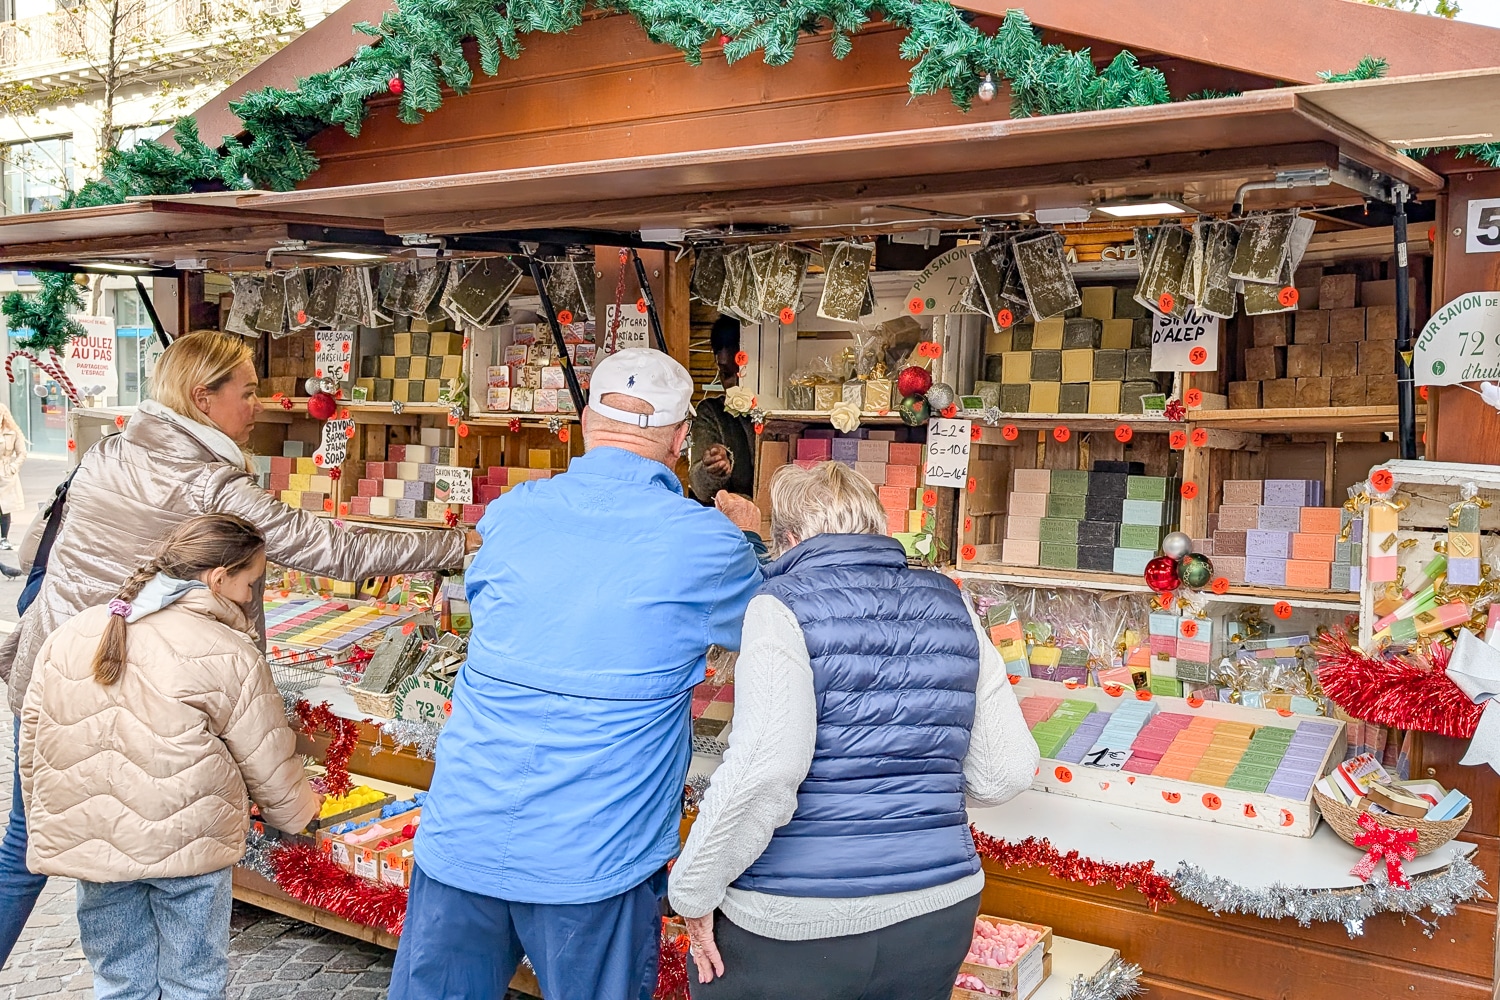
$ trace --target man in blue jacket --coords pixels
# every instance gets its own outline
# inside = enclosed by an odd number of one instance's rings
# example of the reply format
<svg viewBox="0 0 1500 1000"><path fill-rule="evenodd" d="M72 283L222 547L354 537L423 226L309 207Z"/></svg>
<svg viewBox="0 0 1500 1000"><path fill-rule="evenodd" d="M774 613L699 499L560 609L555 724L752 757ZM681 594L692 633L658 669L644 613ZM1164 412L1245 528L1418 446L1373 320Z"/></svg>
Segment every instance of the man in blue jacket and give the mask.
<svg viewBox="0 0 1500 1000"><path fill-rule="evenodd" d="M661 352L632 348L607 357L594 371L583 426L586 453L559 477L520 485L490 505L478 528L484 543L466 577L474 624L467 663L458 677L417 839L409 904L390 991L391 1000L500 1000L523 953L531 959L547 1000L638 1000L654 991L665 865L679 850L680 803L690 755L690 690L704 678L707 647L738 648L742 616L762 579L755 552L738 524L759 523L753 504L724 494L717 510L686 499L672 468L687 436L692 383L686 369Z"/></svg>

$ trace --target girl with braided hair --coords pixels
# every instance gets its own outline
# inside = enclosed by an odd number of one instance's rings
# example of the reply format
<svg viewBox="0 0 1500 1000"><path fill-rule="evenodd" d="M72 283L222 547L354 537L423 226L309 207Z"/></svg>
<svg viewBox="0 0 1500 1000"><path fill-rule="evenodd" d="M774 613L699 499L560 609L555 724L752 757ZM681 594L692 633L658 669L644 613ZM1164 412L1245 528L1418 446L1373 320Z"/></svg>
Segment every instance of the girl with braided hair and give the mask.
<svg viewBox="0 0 1500 1000"><path fill-rule="evenodd" d="M76 877L78 921L83 948L94 969L97 1000L156 997L166 1000L218 1000L226 995L232 866L244 853L250 798L269 825L298 832L318 813L321 801L305 778L281 699L244 608L258 598L266 563L264 537L251 523L230 513L187 519L165 538L153 559L130 575L109 603L84 610L53 632L39 653L23 707L19 765L30 836L27 864L37 874Z"/></svg>

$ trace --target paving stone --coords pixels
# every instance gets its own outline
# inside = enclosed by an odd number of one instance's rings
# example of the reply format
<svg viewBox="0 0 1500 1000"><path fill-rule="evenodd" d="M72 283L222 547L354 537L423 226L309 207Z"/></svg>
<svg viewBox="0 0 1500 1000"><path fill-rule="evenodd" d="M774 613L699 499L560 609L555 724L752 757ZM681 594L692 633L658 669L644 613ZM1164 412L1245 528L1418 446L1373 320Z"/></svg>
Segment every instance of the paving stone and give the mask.
<svg viewBox="0 0 1500 1000"><path fill-rule="evenodd" d="M18 1000L31 997L51 995L59 992L63 985L60 978L34 980L30 982L19 984L14 988L12 995Z"/></svg>
<svg viewBox="0 0 1500 1000"><path fill-rule="evenodd" d="M274 978L278 980L289 981L300 981L305 980L317 973L321 967L310 963L293 962L285 964L275 973Z"/></svg>

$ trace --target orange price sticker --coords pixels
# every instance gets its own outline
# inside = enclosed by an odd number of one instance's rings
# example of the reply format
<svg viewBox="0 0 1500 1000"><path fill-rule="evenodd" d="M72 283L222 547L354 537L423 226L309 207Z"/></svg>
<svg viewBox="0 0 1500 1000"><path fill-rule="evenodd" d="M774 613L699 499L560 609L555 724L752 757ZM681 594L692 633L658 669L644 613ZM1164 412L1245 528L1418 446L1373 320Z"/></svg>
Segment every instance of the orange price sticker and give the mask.
<svg viewBox="0 0 1500 1000"><path fill-rule="evenodd" d="M339 505L339 510L340 516L347 516L350 511L350 505L346 502L341 502Z"/></svg>
<svg viewBox="0 0 1500 1000"><path fill-rule="evenodd" d="M1173 430L1169 436L1169 445L1172 450L1181 450L1185 448L1187 443L1187 432L1180 430Z"/></svg>
<svg viewBox="0 0 1500 1000"><path fill-rule="evenodd" d="M1163 292L1158 299L1158 307L1162 313L1171 313L1175 307L1176 304L1174 296L1168 292Z"/></svg>
<svg viewBox="0 0 1500 1000"><path fill-rule="evenodd" d="M1133 437L1133 430L1128 424L1120 424L1115 428L1114 435L1119 442L1125 443L1130 441Z"/></svg>
<svg viewBox="0 0 1500 1000"><path fill-rule="evenodd" d="M1221 576L1215 578L1211 583L1210 588L1213 593L1221 596L1227 593L1229 589L1229 582L1226 577Z"/></svg>
<svg viewBox="0 0 1500 1000"><path fill-rule="evenodd" d="M1019 429L1014 425L1007 424L1002 429L1002 437L1007 441L1016 441L1019 435Z"/></svg>
<svg viewBox="0 0 1500 1000"><path fill-rule="evenodd" d="M790 324L794 322L796 318L796 311L791 307L784 307L779 314L779 319L782 324Z"/></svg>
<svg viewBox="0 0 1500 1000"><path fill-rule="evenodd" d="M1180 493L1183 498L1190 500L1194 499L1198 496L1199 490L1197 483L1191 480L1183 483L1180 488Z"/></svg>
<svg viewBox="0 0 1500 1000"><path fill-rule="evenodd" d="M1424 385L1419 387L1419 394L1421 399L1425 401L1429 398L1429 387Z"/></svg>
<svg viewBox="0 0 1500 1000"><path fill-rule="evenodd" d="M1185 637L1190 639L1195 638L1199 630L1197 622L1191 619L1183 620L1180 628L1181 634Z"/></svg>
<svg viewBox="0 0 1500 1000"><path fill-rule="evenodd" d="M1170 791L1162 791L1161 793L1163 800L1170 804L1176 804L1180 802L1181 796L1180 792Z"/></svg>
<svg viewBox="0 0 1500 1000"><path fill-rule="evenodd" d="M1370 479L1371 485L1376 492L1383 493L1389 492L1394 487L1394 478L1392 473L1387 469L1378 469L1371 475Z"/></svg>
<svg viewBox="0 0 1500 1000"><path fill-rule="evenodd" d="M1256 818L1257 812L1255 808L1252 804L1246 803L1243 807L1243 812L1246 818Z"/></svg>
<svg viewBox="0 0 1500 1000"><path fill-rule="evenodd" d="M937 499L937 495L933 489L926 489L922 496L922 502L924 507L931 507L935 506Z"/></svg>
<svg viewBox="0 0 1500 1000"><path fill-rule="evenodd" d="M1122 696L1123 690L1121 685L1111 683L1104 685L1104 690L1107 695L1117 698Z"/></svg>
<svg viewBox="0 0 1500 1000"><path fill-rule="evenodd" d="M1208 443L1208 433L1206 429L1200 427L1193 430L1191 434L1191 441L1194 446L1198 447L1202 447Z"/></svg>
<svg viewBox="0 0 1500 1000"><path fill-rule="evenodd" d="M965 544L960 550L962 558L967 561L975 559L977 555L977 548L971 544Z"/></svg>
<svg viewBox="0 0 1500 1000"><path fill-rule="evenodd" d="M469 436L470 430L466 422L458 424L456 433L459 437L466 438Z"/></svg>
<svg viewBox="0 0 1500 1000"><path fill-rule="evenodd" d="M973 522L972 517L965 517L964 522L963 529L966 533L973 530Z"/></svg>
<svg viewBox="0 0 1500 1000"><path fill-rule="evenodd" d="M748 364L749 358L748 353L744 351L740 351L735 354L734 361L737 366L743 366Z"/></svg>
<svg viewBox="0 0 1500 1000"><path fill-rule="evenodd" d="M1145 689L1135 691L1135 698L1140 701L1151 701L1153 697L1152 691Z"/></svg>
<svg viewBox="0 0 1500 1000"><path fill-rule="evenodd" d="M943 357L943 347L940 343L934 342L930 346L930 356L935 359Z"/></svg>
<svg viewBox="0 0 1500 1000"><path fill-rule="evenodd" d="M115 417L115 424L117 428L123 428L126 423L126 419L123 415Z"/></svg>
<svg viewBox="0 0 1500 1000"><path fill-rule="evenodd" d="M975 492L977 488L977 480L971 476L966 483L966 490L971 493Z"/></svg>
<svg viewBox="0 0 1500 1000"><path fill-rule="evenodd" d="M1071 770L1064 766L1059 766L1055 768L1054 774L1057 780L1063 783L1067 783L1071 782L1073 776Z"/></svg>
<svg viewBox="0 0 1500 1000"><path fill-rule="evenodd" d="M560 442L565 443L569 442L570 438L570 430L566 427L562 427L558 433L558 438Z"/></svg>
<svg viewBox="0 0 1500 1000"><path fill-rule="evenodd" d="M331 513L334 508L334 501L330 498L325 498L324 503L324 511Z"/></svg>
<svg viewBox="0 0 1500 1000"><path fill-rule="evenodd" d="M997 314L996 318L998 326L1003 329L1010 328L1014 323L1014 313L1009 309L1001 309Z"/></svg>
<svg viewBox="0 0 1500 1000"><path fill-rule="evenodd" d="M1278 618L1285 619L1290 617L1293 609L1289 602L1283 600L1275 603L1273 607L1273 612Z"/></svg>
<svg viewBox="0 0 1500 1000"><path fill-rule="evenodd" d="M1021 679L1019 675L1007 674L1008 679L1011 684L1014 685L1018 684Z"/></svg>
<svg viewBox="0 0 1500 1000"><path fill-rule="evenodd" d="M1222 800L1216 793L1205 793L1202 797L1202 802L1205 808L1211 811L1216 811L1220 809L1222 805Z"/></svg>
<svg viewBox="0 0 1500 1000"><path fill-rule="evenodd" d="M574 316L571 311L564 309L557 314L557 320L560 325L572 325Z"/></svg>
<svg viewBox="0 0 1500 1000"><path fill-rule="evenodd" d="M976 424L971 426L971 441L978 442L982 436L982 429L980 425Z"/></svg>
<svg viewBox="0 0 1500 1000"><path fill-rule="evenodd" d="M1198 695L1192 695L1187 700L1187 704L1192 708L1201 708L1204 703L1204 699Z"/></svg>
<svg viewBox="0 0 1500 1000"><path fill-rule="evenodd" d="M1185 402L1188 407L1193 408L1201 406L1203 395L1201 390L1196 388L1189 388L1184 395Z"/></svg>
<svg viewBox="0 0 1500 1000"><path fill-rule="evenodd" d="M914 297L908 301L908 308L911 313L916 314L921 314L924 310L924 304L922 299L918 297Z"/></svg>
<svg viewBox="0 0 1500 1000"><path fill-rule="evenodd" d="M1189 360L1192 365L1202 365L1207 361L1208 355L1206 348L1199 346L1194 346L1189 353Z"/></svg>
<svg viewBox="0 0 1500 1000"><path fill-rule="evenodd" d="M1070 440L1071 436L1071 432L1069 428L1065 426L1059 426L1054 429L1053 436L1057 442L1064 443Z"/></svg>
<svg viewBox="0 0 1500 1000"><path fill-rule="evenodd" d="M648 310L648 305L644 297L637 300L636 306L638 313L645 314Z"/></svg>
<svg viewBox="0 0 1500 1000"><path fill-rule="evenodd" d="M1292 308L1297 305L1300 297L1299 291L1294 286L1287 286L1280 289L1278 296L1278 301L1283 307Z"/></svg>

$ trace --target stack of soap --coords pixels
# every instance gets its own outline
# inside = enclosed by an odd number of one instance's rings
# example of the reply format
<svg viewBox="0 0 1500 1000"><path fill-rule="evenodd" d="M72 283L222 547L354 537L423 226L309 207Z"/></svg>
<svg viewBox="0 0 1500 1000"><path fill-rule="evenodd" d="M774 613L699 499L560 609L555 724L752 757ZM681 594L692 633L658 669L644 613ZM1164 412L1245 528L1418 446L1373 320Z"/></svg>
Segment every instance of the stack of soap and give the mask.
<svg viewBox="0 0 1500 1000"><path fill-rule="evenodd" d="M1333 581L1333 566L1351 553L1339 548L1342 509L1322 506L1323 488L1321 480L1232 480L1223 482L1223 500L1216 517L1212 540L1215 569L1232 583L1327 590Z"/></svg>
<svg viewBox="0 0 1500 1000"><path fill-rule="evenodd" d="M1190 781L1210 743L1218 720L1201 716L1193 719L1175 735L1169 748L1152 773L1157 776L1173 778Z"/></svg>
<svg viewBox="0 0 1500 1000"><path fill-rule="evenodd" d="M408 332L384 334L379 355L367 355L361 358L360 378L355 382L353 397L356 401L423 403L446 402L452 382L462 375L463 334L458 332ZM530 401L541 382L540 373L534 379L519 374L515 369L528 363L522 359L520 364L509 368L502 377L497 371L487 379L486 400L490 399L489 385L505 389L506 406L493 409L518 409L511 404L515 388L526 387L524 397ZM538 369L542 366L539 352ZM561 377L561 367L555 371Z"/></svg>
<svg viewBox="0 0 1500 1000"><path fill-rule="evenodd" d="M1146 723L1159 710L1155 701L1126 701L1112 715L1084 759L1085 764L1119 771L1130 757L1132 745Z"/></svg>
<svg viewBox="0 0 1500 1000"><path fill-rule="evenodd" d="M327 471L317 466L312 458L302 454L305 449L300 441L285 442L283 456L275 456L257 466L258 478L263 478L263 486L284 503L293 508L302 510L323 511L331 509L332 478ZM262 466L266 471L260 474Z"/></svg>
<svg viewBox="0 0 1500 1000"><path fill-rule="evenodd" d="M1300 723L1288 744L1283 758L1273 775L1266 790L1271 794L1294 799L1305 799L1314 783L1320 776L1321 765L1327 754L1338 728L1336 723L1320 721L1305 721Z"/></svg>
<svg viewBox="0 0 1500 1000"><path fill-rule="evenodd" d="M1181 618L1178 623L1175 658L1175 677L1182 681L1205 684L1210 678L1214 624L1211 619Z"/></svg>
<svg viewBox="0 0 1500 1000"><path fill-rule="evenodd" d="M1075 700L1066 700L1046 719L1031 727L1031 732L1043 757L1054 758L1080 725L1095 709L1091 702Z"/></svg>
<svg viewBox="0 0 1500 1000"><path fill-rule="evenodd" d="M1255 727L1248 723L1220 721L1214 727L1210 740L1190 778L1197 783L1225 787L1229 779L1249 745Z"/></svg>
<svg viewBox="0 0 1500 1000"><path fill-rule="evenodd" d="M1131 755L1122 770L1145 774L1152 774L1169 749L1177 734L1190 725L1192 717L1181 713L1161 712L1148 720L1131 745Z"/></svg>
<svg viewBox="0 0 1500 1000"><path fill-rule="evenodd" d="M1072 735L1056 755L1055 759L1075 764L1082 763L1086 754L1091 750L1108 722L1109 713L1097 711L1084 717L1078 724Z"/></svg>
<svg viewBox="0 0 1500 1000"><path fill-rule="evenodd" d="M457 449L421 444L387 445L387 461L366 461L363 475L358 480L356 495L349 500L349 513L354 515L443 522L450 510L461 519L477 512L460 505L435 500L440 470L457 468ZM551 452L546 449L533 449L531 468L524 470L526 479L550 477ZM493 491L496 485L489 475L471 478L474 484L472 495L478 499L481 485ZM499 484L502 491L513 485L507 472L505 483Z"/></svg>
<svg viewBox="0 0 1500 1000"><path fill-rule="evenodd" d="M1154 555L1176 509L1168 502L1169 482L1165 478L1145 476L1139 463L1098 461L1090 471L1070 470L1016 469L1013 474L1001 560L1010 565L1138 574Z"/></svg>
<svg viewBox="0 0 1500 1000"><path fill-rule="evenodd" d="M1178 511L1176 481L1165 478L1131 473L1126 480L1125 500L1121 506L1121 525L1118 542L1112 557L1112 572L1135 576L1143 574L1146 564L1157 554L1161 540L1175 521Z"/></svg>
<svg viewBox="0 0 1500 1000"><path fill-rule="evenodd" d="M1242 791L1265 792L1284 756L1288 745L1293 737L1294 730L1271 726L1265 726L1256 730L1238 764L1226 783L1226 787Z"/></svg>
<svg viewBox="0 0 1500 1000"><path fill-rule="evenodd" d="M1050 718L1062 705L1063 699L1037 695L1033 695L1022 699L1019 704L1020 709L1027 726L1031 729Z"/></svg>
<svg viewBox="0 0 1500 1000"><path fill-rule="evenodd" d="M1330 575L1330 589L1339 591L1356 592L1360 591L1363 568L1363 540L1364 520L1362 516L1340 509L1340 530L1335 542L1335 558Z"/></svg>

